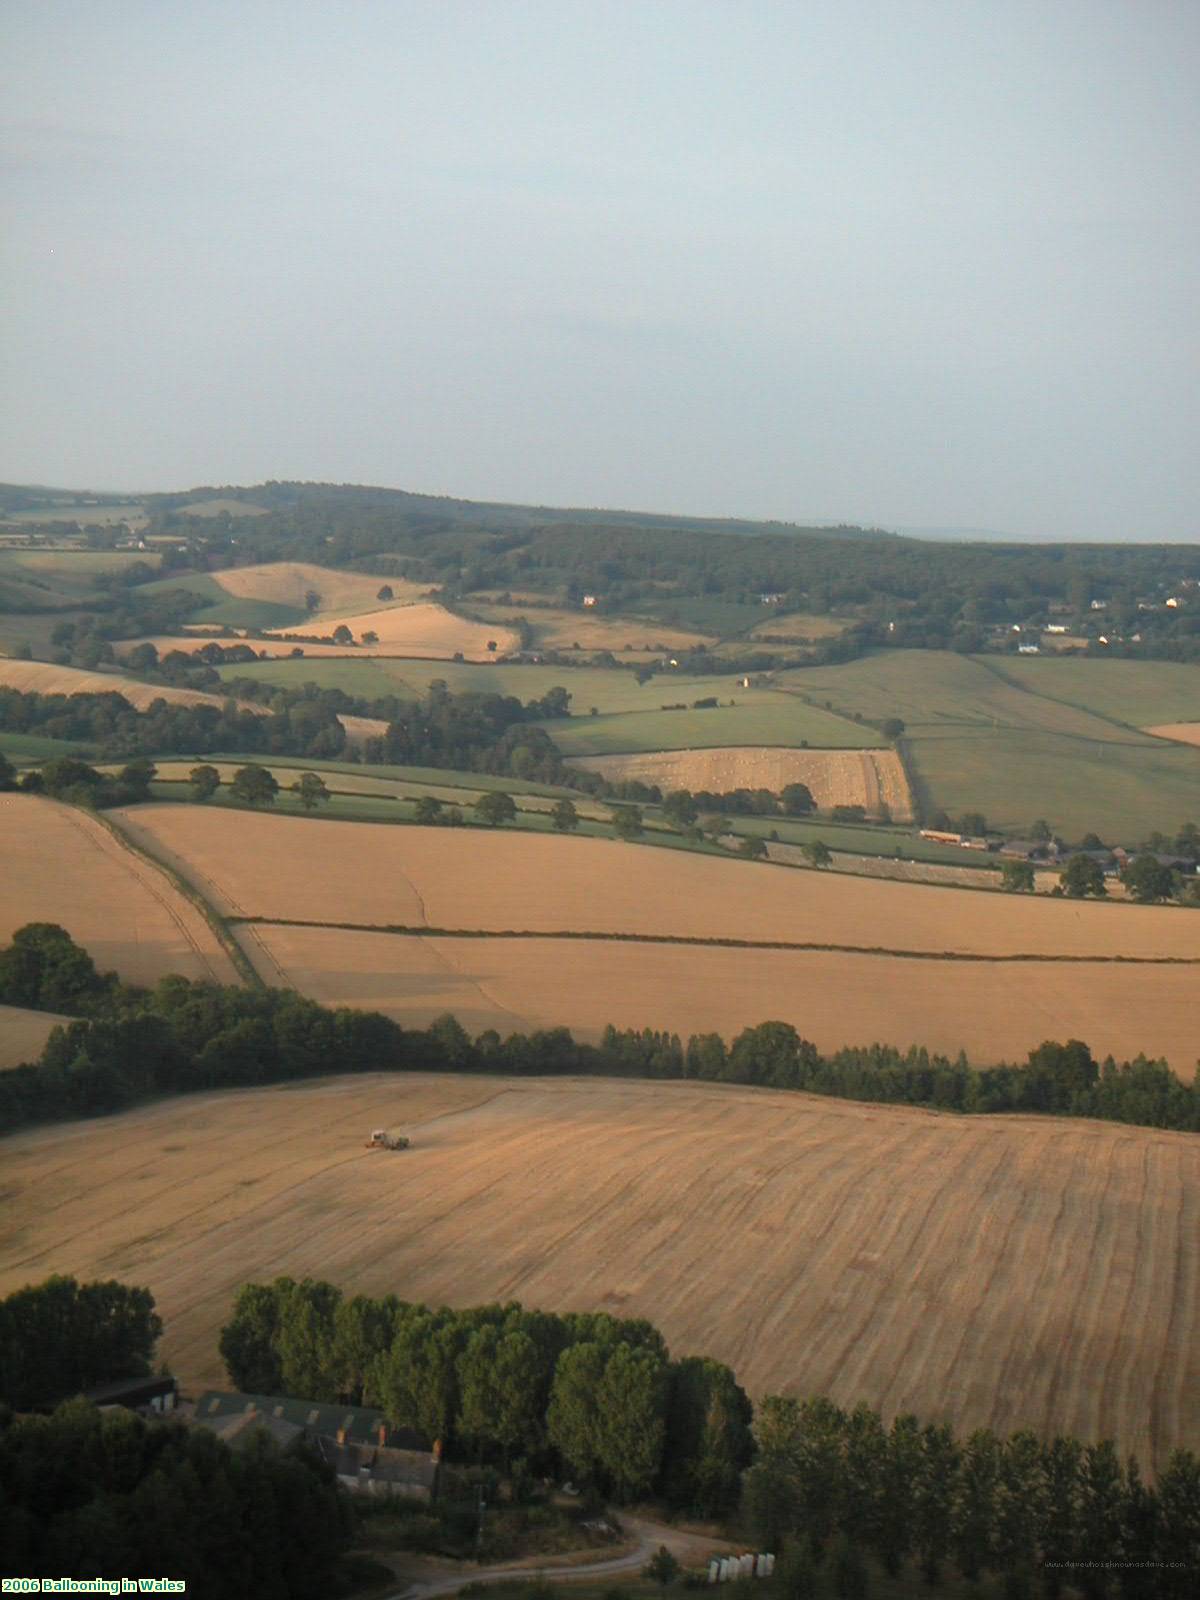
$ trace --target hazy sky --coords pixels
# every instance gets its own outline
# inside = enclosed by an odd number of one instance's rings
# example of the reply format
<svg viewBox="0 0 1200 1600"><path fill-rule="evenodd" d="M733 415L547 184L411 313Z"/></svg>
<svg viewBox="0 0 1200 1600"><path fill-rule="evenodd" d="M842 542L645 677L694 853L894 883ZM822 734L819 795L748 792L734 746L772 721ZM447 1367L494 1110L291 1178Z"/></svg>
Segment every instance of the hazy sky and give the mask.
<svg viewBox="0 0 1200 1600"><path fill-rule="evenodd" d="M964 525L1079 538L1200 538L1200 2L1192 0L429 0L0 0L5 142L3 478L77 486L157 488L278 478L371 482L482 498L910 525Z"/></svg>

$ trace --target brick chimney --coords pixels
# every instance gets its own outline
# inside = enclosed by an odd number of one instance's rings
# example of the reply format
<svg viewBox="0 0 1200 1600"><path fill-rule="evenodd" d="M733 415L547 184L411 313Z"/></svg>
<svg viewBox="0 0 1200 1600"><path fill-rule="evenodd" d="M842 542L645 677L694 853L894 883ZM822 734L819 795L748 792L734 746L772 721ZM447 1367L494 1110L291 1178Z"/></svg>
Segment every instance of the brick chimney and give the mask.
<svg viewBox="0 0 1200 1600"><path fill-rule="evenodd" d="M435 1463L440 1463L443 1452L443 1442L440 1438L434 1441L431 1454Z"/></svg>
<svg viewBox="0 0 1200 1600"><path fill-rule="evenodd" d="M387 1443L387 1428L386 1423L382 1422L378 1425L377 1434L377 1442L379 1447L385 1447Z"/></svg>
<svg viewBox="0 0 1200 1600"><path fill-rule="evenodd" d="M345 1446L347 1439L347 1429L343 1426L337 1429L336 1438L339 1446Z"/></svg>

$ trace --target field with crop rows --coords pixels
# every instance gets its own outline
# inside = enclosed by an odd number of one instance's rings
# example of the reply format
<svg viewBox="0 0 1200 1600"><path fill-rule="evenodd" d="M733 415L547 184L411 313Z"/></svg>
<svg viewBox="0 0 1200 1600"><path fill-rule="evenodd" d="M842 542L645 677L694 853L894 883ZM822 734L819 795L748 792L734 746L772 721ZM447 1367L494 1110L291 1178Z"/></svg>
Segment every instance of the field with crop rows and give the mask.
<svg viewBox="0 0 1200 1600"><path fill-rule="evenodd" d="M0 792L0 858L5 864L0 880L0 945L7 943L15 929L34 920L58 923L89 950L100 970L116 969L127 982L151 983L168 973L227 983L238 982L237 972L204 917L160 871L114 838L103 823L80 809L43 798Z"/></svg>
<svg viewBox="0 0 1200 1600"><path fill-rule="evenodd" d="M792 1020L824 1048L876 1041L966 1049L980 1063L1022 1053L1047 1037L1084 1037L1100 1054L1164 1053L1182 1074L1195 1067L1194 997L1200 960L1200 918L1184 910L1023 898L814 872L587 838L568 839L537 833L362 825L170 805L135 807L113 814L132 839L184 875L223 914L244 920L238 935L263 975L328 1001L381 1007L416 1022L459 1008L468 1026L569 1025L591 1036L606 1023L730 1031L773 1016ZM453 930L493 937L427 940L359 929ZM687 939L801 946L784 950L692 946ZM512 934L600 936L539 942L494 937Z"/></svg>
<svg viewBox="0 0 1200 1600"><path fill-rule="evenodd" d="M889 814L895 821L911 820L912 808L903 766L894 750L811 750L735 746L722 749L654 752L639 755L575 757L572 764L601 773L609 781L636 780L659 786L665 794L678 789L723 793L740 788L767 789L778 794L790 783L806 784L819 808L827 809L837 805L859 805L873 816Z"/></svg>
<svg viewBox="0 0 1200 1600"><path fill-rule="evenodd" d="M18 1134L6 1142L7 1225L0 1250L0 1293L54 1270L148 1284L167 1323L162 1354L190 1387L223 1381L216 1338L240 1284L281 1274L325 1277L355 1291L462 1306L494 1300L653 1318L677 1355L706 1353L731 1364L751 1392L818 1393L972 1427L1112 1437L1153 1469L1175 1445L1198 1446L1200 1280L1194 1243L1200 1224L1200 1146L1189 1136L1059 1119L963 1119L719 1085L372 1076L194 1097L141 1108L106 1121L103 1141L89 1122ZM409 1132L414 1148L398 1157L362 1149L365 1132L380 1124Z"/></svg>

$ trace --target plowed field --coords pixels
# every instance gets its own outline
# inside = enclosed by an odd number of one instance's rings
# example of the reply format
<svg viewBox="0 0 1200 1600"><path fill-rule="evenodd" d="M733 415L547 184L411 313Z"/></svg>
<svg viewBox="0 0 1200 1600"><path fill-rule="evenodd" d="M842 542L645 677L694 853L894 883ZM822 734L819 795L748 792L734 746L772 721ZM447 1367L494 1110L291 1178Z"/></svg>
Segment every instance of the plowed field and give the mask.
<svg viewBox="0 0 1200 1600"><path fill-rule="evenodd" d="M244 948L268 984L294 987L324 1003L385 1011L405 1026L420 1027L451 1011L472 1034L492 1027L503 1033L567 1025L578 1037L596 1041L606 1025L664 1028L682 1035L715 1030L727 1038L766 1019L789 1021L824 1052L879 1042L904 1048L917 1043L954 1057L961 1048L976 1065L1021 1059L1045 1039L1083 1038L1097 1054L1129 1059L1141 1052L1165 1056L1182 1077L1192 1078L1200 1051L1195 1009L1200 967L1037 962L953 961L848 952L729 948L577 939L445 938L244 923L235 930Z"/></svg>
<svg viewBox="0 0 1200 1600"><path fill-rule="evenodd" d="M514 1298L551 1309L598 1309L655 1320L676 1354L705 1353L730 1363L751 1392L817 1393L971 1426L1110 1436L1153 1468L1177 1445L1200 1446L1200 1344L1193 1335L1200 1313L1200 1143L1186 1135L1057 1119L962 1119L733 1087L604 1081L472 1079L373 1076L172 1100L106 1120L28 1132L6 1140L0 1293L55 1271L149 1285L167 1324L161 1353L191 1387L222 1380L216 1338L240 1283L284 1273L329 1278L347 1290L459 1305ZM363 1151L364 1132L379 1124L409 1130L414 1147L401 1157Z"/></svg>
<svg viewBox="0 0 1200 1600"><path fill-rule="evenodd" d="M807 784L818 807L826 810L836 805L861 805L869 815L880 816L885 805L894 821L912 820L911 799L900 758L891 750L822 750L732 746L721 748L574 757L571 764L598 772L613 781L634 780L657 785L666 793L674 789L723 793L739 788L766 788L778 794L789 783Z"/></svg>
<svg viewBox="0 0 1200 1600"><path fill-rule="evenodd" d="M7 943L15 929L33 920L58 923L87 948L100 970L115 969L128 982L150 984L169 972L228 984L240 981L235 969L202 915L160 871L134 854L84 811L39 797L0 793L0 945Z"/></svg>

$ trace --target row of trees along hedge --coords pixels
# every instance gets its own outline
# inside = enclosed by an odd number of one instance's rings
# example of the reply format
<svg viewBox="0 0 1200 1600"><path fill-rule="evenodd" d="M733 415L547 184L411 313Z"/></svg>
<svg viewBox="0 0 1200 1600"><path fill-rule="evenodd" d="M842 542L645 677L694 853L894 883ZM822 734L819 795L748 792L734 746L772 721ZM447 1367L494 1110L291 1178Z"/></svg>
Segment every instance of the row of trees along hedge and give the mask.
<svg viewBox="0 0 1200 1600"><path fill-rule="evenodd" d="M727 1366L698 1357L672 1363L659 1330L644 1320L623 1320L601 1313L558 1314L527 1310L515 1303L459 1311L360 1296L348 1300L331 1283L283 1278L242 1288L219 1344L232 1384L243 1391L376 1405L394 1426L415 1428L459 1456L559 1469L627 1502L660 1491L674 1507L713 1516L729 1510L738 1498L741 1471L751 1460L750 1403Z"/></svg>
<svg viewBox="0 0 1200 1600"><path fill-rule="evenodd" d="M945 1424L921 1424L913 1415L898 1415L889 1426L864 1404L846 1413L828 1400L767 1397L757 1408L754 1430L759 1455L744 1479L743 1517L760 1548L784 1551L776 1573L787 1600L803 1600L816 1592L813 1568L840 1539L872 1550L893 1576L913 1561L933 1586L950 1564L971 1581L986 1573L1003 1574L1005 1596L1018 1600L1040 1591L1055 1597L1066 1584L1096 1600L1119 1593L1123 1600L1182 1600L1193 1595L1200 1561L1200 1459L1190 1451L1176 1451L1154 1486L1145 1482L1134 1457L1122 1462L1110 1441L1086 1445L1068 1436L1043 1442L1026 1430L1003 1438L984 1428L961 1440ZM836 1591L864 1594L864 1587Z"/></svg>
<svg viewBox="0 0 1200 1600"><path fill-rule="evenodd" d="M688 1038L653 1030L606 1029L599 1045L580 1043L564 1027L506 1037L488 1029L473 1040L451 1015L422 1030L406 1030L382 1014L343 1008L332 1011L292 991L226 987L169 976L147 991L98 973L89 955L56 924L29 924L0 953L0 1003L80 1014L80 1020L53 1031L38 1062L0 1073L0 1131L36 1122L110 1113L150 1096L366 1070L437 1070L539 1075L582 1074L696 1079L803 1090L857 1100L929 1106L968 1113L1023 1111L1084 1116L1200 1132L1200 1083L1183 1083L1162 1060L1097 1063L1084 1043L1048 1041L1031 1052L1025 1065L981 1068L915 1047L903 1052L890 1046L849 1047L825 1057L789 1024L773 1020L744 1030L729 1044L714 1032Z"/></svg>
<svg viewBox="0 0 1200 1600"><path fill-rule="evenodd" d="M21 1288L0 1301L0 1401L20 1410L46 1406L113 1379L146 1376L162 1326L148 1289L127 1287L113 1279L80 1284L71 1276L54 1276L37 1286Z"/></svg>

